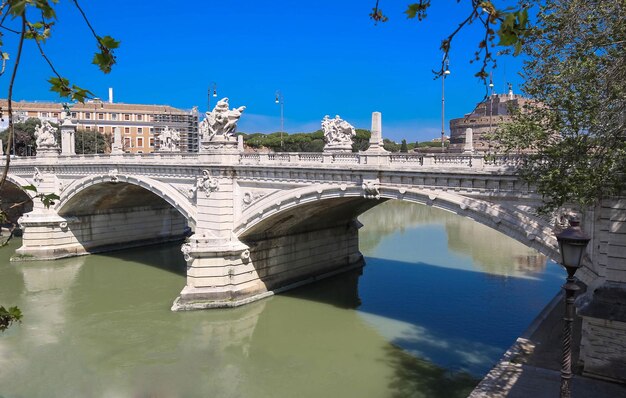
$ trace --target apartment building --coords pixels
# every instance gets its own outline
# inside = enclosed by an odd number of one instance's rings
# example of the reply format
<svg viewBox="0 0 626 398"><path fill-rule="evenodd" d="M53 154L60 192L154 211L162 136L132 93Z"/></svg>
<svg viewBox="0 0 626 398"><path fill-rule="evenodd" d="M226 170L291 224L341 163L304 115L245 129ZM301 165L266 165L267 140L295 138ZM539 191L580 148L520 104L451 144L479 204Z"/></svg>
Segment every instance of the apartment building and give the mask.
<svg viewBox="0 0 626 398"><path fill-rule="evenodd" d="M124 151L128 153L150 153L158 148L158 137L165 127L170 127L179 131L181 139L180 147L182 152L197 152L199 147L198 132L198 112L196 108L190 111L186 111L166 105L151 105L116 103L96 99L82 103L70 104L71 119L77 124L77 129L96 132L103 135L109 151L115 128L119 126L123 139ZM13 114L16 121L24 121L31 117L56 123L63 118L63 103L28 101L13 101ZM0 100L0 107L6 115L7 109L7 100Z"/></svg>

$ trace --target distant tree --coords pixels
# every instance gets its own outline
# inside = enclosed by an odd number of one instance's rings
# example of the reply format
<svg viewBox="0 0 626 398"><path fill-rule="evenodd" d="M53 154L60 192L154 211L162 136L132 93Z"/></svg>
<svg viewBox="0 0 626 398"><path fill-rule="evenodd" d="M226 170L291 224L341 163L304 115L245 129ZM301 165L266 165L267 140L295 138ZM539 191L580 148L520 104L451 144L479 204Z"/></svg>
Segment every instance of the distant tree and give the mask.
<svg viewBox="0 0 626 398"><path fill-rule="evenodd" d="M369 148L369 142L371 135L371 131L364 129L355 129L356 134L353 138L352 151L355 152L364 151Z"/></svg>
<svg viewBox="0 0 626 398"><path fill-rule="evenodd" d="M406 153L408 152L408 148L407 144L406 139L403 139L401 143L400 150L401 153Z"/></svg>
<svg viewBox="0 0 626 398"><path fill-rule="evenodd" d="M34 150L35 148L35 132L38 127L41 126L41 120L37 118L28 118L25 122L15 123L14 126L14 137L15 153L13 153L13 148L8 148L13 155L22 156L26 156L29 154L35 154ZM8 140L9 136L9 130L8 128L0 133L0 138L5 144Z"/></svg>
<svg viewBox="0 0 626 398"><path fill-rule="evenodd" d="M384 140L383 138L383 148L388 151L391 152L399 152L400 150L400 145L395 142L390 140L390 139L385 138Z"/></svg>
<svg viewBox="0 0 626 398"><path fill-rule="evenodd" d="M95 154L97 148L97 153L105 153L108 147L108 143L105 136L101 133L94 131L87 131L82 129L78 129L75 134L75 149L78 154Z"/></svg>

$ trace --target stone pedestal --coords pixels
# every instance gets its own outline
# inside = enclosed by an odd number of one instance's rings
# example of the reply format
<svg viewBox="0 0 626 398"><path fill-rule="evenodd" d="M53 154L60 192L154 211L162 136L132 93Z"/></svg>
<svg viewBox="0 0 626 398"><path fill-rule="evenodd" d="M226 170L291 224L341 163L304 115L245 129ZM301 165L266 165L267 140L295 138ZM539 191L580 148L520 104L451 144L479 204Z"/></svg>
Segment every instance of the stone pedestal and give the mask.
<svg viewBox="0 0 626 398"><path fill-rule="evenodd" d="M119 127L115 127L114 130L114 139L111 150L111 154L115 155L122 154L124 153L122 140L121 131Z"/></svg>
<svg viewBox="0 0 626 398"><path fill-rule="evenodd" d="M472 128L466 128L465 133L465 140L464 153L466 153L470 154L474 153L473 140L473 132Z"/></svg>
<svg viewBox="0 0 626 398"><path fill-rule="evenodd" d="M379 112L372 112L372 120L371 135L369 143L369 147L366 152L369 153L384 153L388 152L383 148L382 125L382 114Z"/></svg>
<svg viewBox="0 0 626 398"><path fill-rule="evenodd" d="M37 147L36 153L36 157L39 158L43 158L58 157L59 155L59 150L58 146L42 146L44 145Z"/></svg>
<svg viewBox="0 0 626 398"><path fill-rule="evenodd" d="M75 144L75 139L76 125L72 123L70 119L65 119L60 127L61 131L61 155L76 155Z"/></svg>
<svg viewBox="0 0 626 398"><path fill-rule="evenodd" d="M344 143L340 144L326 144L324 147L323 151L326 152L336 153L339 152L352 152L352 145L348 143Z"/></svg>
<svg viewBox="0 0 626 398"><path fill-rule="evenodd" d="M236 136L229 136L217 135L208 140L201 140L200 152L205 152L228 151L238 151L238 144Z"/></svg>

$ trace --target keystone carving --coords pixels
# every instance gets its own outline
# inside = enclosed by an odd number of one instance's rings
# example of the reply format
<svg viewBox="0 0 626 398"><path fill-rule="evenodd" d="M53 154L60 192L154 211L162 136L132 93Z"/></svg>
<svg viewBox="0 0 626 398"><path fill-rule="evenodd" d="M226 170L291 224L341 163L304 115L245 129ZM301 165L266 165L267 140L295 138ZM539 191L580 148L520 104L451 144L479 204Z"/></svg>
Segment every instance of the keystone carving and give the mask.
<svg viewBox="0 0 626 398"><path fill-rule="evenodd" d="M118 171L116 168L114 169L109 170L108 175L110 179L111 182L115 183L119 182Z"/></svg>
<svg viewBox="0 0 626 398"><path fill-rule="evenodd" d="M380 182L378 178L371 180L363 180L362 184L362 188L364 192L364 197L367 199L380 199L380 191L379 193Z"/></svg>
<svg viewBox="0 0 626 398"><path fill-rule="evenodd" d="M35 171L33 175L33 177L34 185L37 186L42 183L44 179L42 174L38 168L36 167L34 167Z"/></svg>
<svg viewBox="0 0 626 398"><path fill-rule="evenodd" d="M219 183L217 179L211 176L210 171L206 169L202 171L203 175L204 176L196 178L196 182L192 188L188 192L188 197L192 198L197 195L198 190L205 191L206 197L210 197L211 193L219 190Z"/></svg>

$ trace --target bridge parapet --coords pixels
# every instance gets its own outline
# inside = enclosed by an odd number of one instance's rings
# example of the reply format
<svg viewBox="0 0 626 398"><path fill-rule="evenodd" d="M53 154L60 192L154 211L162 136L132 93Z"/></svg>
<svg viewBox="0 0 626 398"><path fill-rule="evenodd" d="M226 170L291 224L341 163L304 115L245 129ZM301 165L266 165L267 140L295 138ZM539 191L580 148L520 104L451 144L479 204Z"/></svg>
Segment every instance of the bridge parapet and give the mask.
<svg viewBox="0 0 626 398"><path fill-rule="evenodd" d="M278 165L289 164L290 167L336 165L375 166L383 166L398 167L404 169L413 169L436 168L441 171L446 171L442 166L452 169L467 169L496 171L514 171L523 161L523 156L493 155L489 157L473 154L424 154L370 153L363 152L353 153L315 153L283 152L253 153L235 152L226 154L222 153L185 153L159 152L147 154L78 155L60 155L54 158L13 157L13 165L18 166L25 164L30 165L66 165L70 162L85 164L141 164L152 165L161 163L166 164L194 165L200 162L206 164L219 164L223 166L248 165Z"/></svg>

